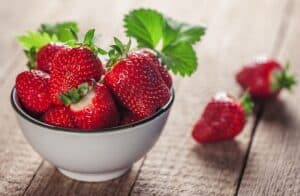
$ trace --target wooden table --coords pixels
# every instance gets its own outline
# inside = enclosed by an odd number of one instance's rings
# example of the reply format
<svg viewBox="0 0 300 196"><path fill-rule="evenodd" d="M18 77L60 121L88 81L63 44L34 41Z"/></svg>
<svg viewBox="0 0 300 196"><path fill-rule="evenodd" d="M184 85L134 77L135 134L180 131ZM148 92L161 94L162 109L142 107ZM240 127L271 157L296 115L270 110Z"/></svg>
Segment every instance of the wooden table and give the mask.
<svg viewBox="0 0 300 196"><path fill-rule="evenodd" d="M300 93L299 84L291 94L284 92L278 101L257 105L256 112L249 120L243 132L235 140L213 144L197 145L190 136L192 127L209 99L216 91L224 90L236 95L241 92L234 79L234 75L241 65L250 61L257 55L264 54L275 57L284 62L288 60L293 64L293 71L300 75L300 0L190 0L178 1L166 0L90 1L52 0L54 1L29 0L25 1L9 0L0 2L0 60L1 64L0 75L0 126L0 195L188 195L300 195L300 113L299 109ZM40 157L26 142L16 121L9 99L9 95L17 73L25 69L25 58L20 47L15 40L16 35L24 33L28 29L37 28L40 23L68 20L77 20L84 31L90 27L96 27L101 34L100 42L105 48L111 43L113 35L123 38L122 21L123 15L133 8L142 6L155 8L174 18L196 24L200 22L207 24L207 34L196 48L199 59L199 70L190 78L175 78L176 100L167 124L159 141L152 150L125 175L117 179L102 183L83 183L71 180L63 176L51 165Z"/></svg>

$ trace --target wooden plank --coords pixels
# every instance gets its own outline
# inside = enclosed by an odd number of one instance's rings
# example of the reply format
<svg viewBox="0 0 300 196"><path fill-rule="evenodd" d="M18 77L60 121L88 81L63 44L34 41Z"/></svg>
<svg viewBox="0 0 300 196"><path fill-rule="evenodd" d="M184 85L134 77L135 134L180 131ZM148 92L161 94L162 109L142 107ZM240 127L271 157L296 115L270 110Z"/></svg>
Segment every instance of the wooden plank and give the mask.
<svg viewBox="0 0 300 196"><path fill-rule="evenodd" d="M236 191L248 145L253 124L253 118L250 118L244 131L236 140L216 144L198 145L193 142L190 136L192 127L207 102L214 93L219 90L225 90L237 95L239 90L234 80L234 75L243 63L248 62L250 57L263 53L270 54L275 43L277 32L280 28L280 20L284 13L286 1L256 0L258 1L230 1L214 3L217 7L217 15L208 26L207 35L198 50L200 67L198 72L192 77L183 81L176 95L176 100L171 113L169 121L159 142L146 158L131 194L136 195L233 195Z"/></svg>
<svg viewBox="0 0 300 196"><path fill-rule="evenodd" d="M268 103L264 109L264 114L256 131L244 176L242 180L241 187L239 191L240 195L300 195L300 150L300 134L299 130L300 124L300 113L299 109L300 91L299 84L290 95L288 92L283 92L278 100ZM300 31L300 26L299 22L300 14L300 1L291 1L289 12L291 15L290 25L286 26L287 31L287 35L279 56L280 60L284 62L289 60L293 66L292 69L298 77L300 73L300 47L298 43Z"/></svg>

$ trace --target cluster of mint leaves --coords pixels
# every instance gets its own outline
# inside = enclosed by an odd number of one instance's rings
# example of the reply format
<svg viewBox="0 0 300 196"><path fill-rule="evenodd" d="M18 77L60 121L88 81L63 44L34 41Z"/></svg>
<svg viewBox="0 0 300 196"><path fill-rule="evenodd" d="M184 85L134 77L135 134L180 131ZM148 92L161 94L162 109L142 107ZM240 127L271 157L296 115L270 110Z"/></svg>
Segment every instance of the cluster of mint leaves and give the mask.
<svg viewBox="0 0 300 196"><path fill-rule="evenodd" d="M197 42L201 40L201 38L205 33L206 28L203 26L195 26L184 23L181 23L167 17L155 10L142 8L131 11L124 19L124 27L125 27L127 36L132 37L138 42L138 47L142 48L145 47L154 50L165 66L175 74L178 74L182 76L189 76L197 70L197 57L193 45Z"/></svg>
<svg viewBox="0 0 300 196"><path fill-rule="evenodd" d="M77 34L79 30L78 26L76 22L62 22L64 23L48 24L42 24L39 29L35 32L29 31L27 34L23 35L17 37L18 42L22 45L25 54L28 60L27 66L31 69L35 69L36 67L36 55L40 48L50 43L62 43L67 42L71 40L77 39Z"/></svg>

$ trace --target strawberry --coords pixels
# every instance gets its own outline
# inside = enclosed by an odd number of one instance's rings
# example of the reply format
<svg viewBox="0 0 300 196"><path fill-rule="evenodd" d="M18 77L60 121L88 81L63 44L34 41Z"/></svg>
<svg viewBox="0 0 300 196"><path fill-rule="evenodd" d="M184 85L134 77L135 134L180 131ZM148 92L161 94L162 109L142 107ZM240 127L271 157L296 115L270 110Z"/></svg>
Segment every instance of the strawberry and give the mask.
<svg viewBox="0 0 300 196"><path fill-rule="evenodd" d="M149 58L152 62L151 64L156 66L158 69L162 77L162 78L166 84L169 88L169 90L172 86L172 78L170 74L166 68L166 67L162 65L159 61L159 60L155 54L152 50L143 48L136 52L140 52L142 53Z"/></svg>
<svg viewBox="0 0 300 196"><path fill-rule="evenodd" d="M68 107L62 106L57 106L59 107L54 107L49 109L42 117L42 121L49 124L56 126L68 128L75 128L75 126L72 114L69 109Z"/></svg>
<svg viewBox="0 0 300 196"><path fill-rule="evenodd" d="M143 119L141 119L141 118L131 112L127 110L123 110L122 112L122 116L120 124L123 125L130 124Z"/></svg>
<svg viewBox="0 0 300 196"><path fill-rule="evenodd" d="M70 110L74 119L76 126L81 129L86 129L86 130L103 128L117 126L119 122L119 113L116 105L110 91L104 84L97 83L96 82L92 88L87 82L78 86L78 88L73 88L65 94L61 94L61 99L65 104L70 106Z"/></svg>
<svg viewBox="0 0 300 196"><path fill-rule="evenodd" d="M53 43L50 43L46 45L39 49L36 55L37 63L37 69L38 69L42 70L48 73L50 72L51 65L55 54L62 48L65 46Z"/></svg>
<svg viewBox="0 0 300 196"><path fill-rule="evenodd" d="M239 101L233 97L225 93L221 92L215 95L212 99L206 106L204 111L201 117L197 122L194 127L192 133L193 138L199 143L212 142L231 139L233 138L241 132L245 124L246 120L246 116L252 109L253 105L249 98L247 95L243 96L242 101Z"/></svg>
<svg viewBox="0 0 300 196"><path fill-rule="evenodd" d="M50 87L50 94L52 102L56 105L62 105L62 103L59 99L59 95L68 91L72 88L77 86L82 83L92 80L98 81L105 71L100 60L96 55L95 48L91 40L92 38L93 40L94 30L90 30L86 35L84 43L76 43L74 48L69 47L65 47L61 49L56 53L52 62L51 72ZM89 39L89 41L86 40Z"/></svg>
<svg viewBox="0 0 300 196"><path fill-rule="evenodd" d="M49 81L50 79L49 74L39 70L31 70L29 71L25 71L19 74L16 79L16 91L19 98L25 109L26 109L30 112L35 113L35 114L45 112L50 107L51 103L49 99Z"/></svg>
<svg viewBox="0 0 300 196"><path fill-rule="evenodd" d="M148 56L140 52L135 52L127 53L130 47L130 43L125 46L115 39L116 45L112 46L118 50L112 50L108 53L114 58L109 59L108 65L111 69L104 78L104 82L111 90L124 107L132 112L141 118L144 118L154 113L158 109L168 102L170 95L170 91L161 76L156 66ZM114 51L117 55L113 54Z"/></svg>
<svg viewBox="0 0 300 196"><path fill-rule="evenodd" d="M268 98L277 96L283 88L291 89L291 87L295 84L295 80L293 76L288 73L289 64L285 68L275 60L270 59L266 60L258 61L243 67L242 70L237 73L236 78L237 82L241 85L241 87L247 90L253 97L260 98Z"/></svg>
<svg viewBox="0 0 300 196"><path fill-rule="evenodd" d="M61 43L65 43L71 40L76 40L77 38L78 27L76 22L68 21L67 22L52 24L42 24L39 29L39 30L34 32L30 31L25 35L18 36L17 38L19 42L22 46L24 50L26 56L28 60L27 66L31 69L39 69L48 73L49 73L53 58L57 51L65 46Z"/></svg>

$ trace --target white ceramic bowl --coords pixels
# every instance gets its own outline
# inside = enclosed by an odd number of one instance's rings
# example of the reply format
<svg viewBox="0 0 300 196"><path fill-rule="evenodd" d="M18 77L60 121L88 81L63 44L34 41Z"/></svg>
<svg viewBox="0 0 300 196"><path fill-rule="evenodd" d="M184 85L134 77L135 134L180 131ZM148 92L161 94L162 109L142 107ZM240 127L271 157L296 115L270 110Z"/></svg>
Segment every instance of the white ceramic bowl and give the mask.
<svg viewBox="0 0 300 196"><path fill-rule="evenodd" d="M59 171L70 178L82 181L103 181L115 178L120 176L130 169L134 163L144 156L153 146L159 137L165 124L174 99L174 93L173 91L170 99L166 105L150 117L132 124L99 130L84 132L75 129L61 128L46 124L28 115L22 108L16 94L15 88L13 88L11 94L11 103L16 112L17 119L25 137L35 150L45 159L57 167Z"/></svg>

